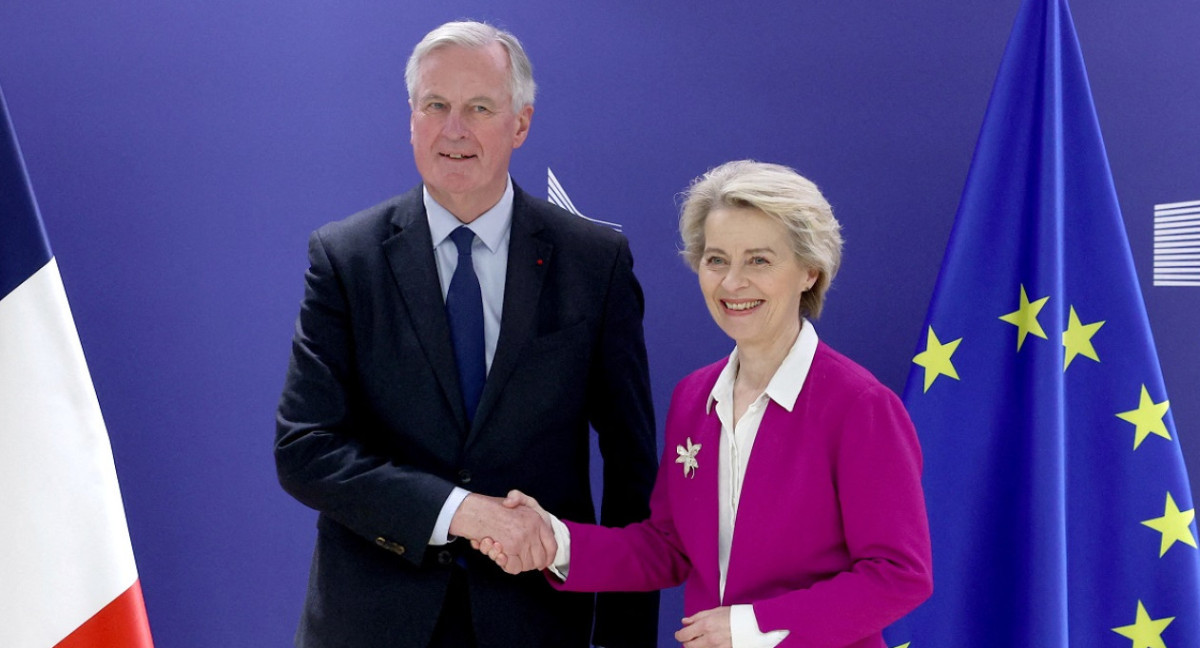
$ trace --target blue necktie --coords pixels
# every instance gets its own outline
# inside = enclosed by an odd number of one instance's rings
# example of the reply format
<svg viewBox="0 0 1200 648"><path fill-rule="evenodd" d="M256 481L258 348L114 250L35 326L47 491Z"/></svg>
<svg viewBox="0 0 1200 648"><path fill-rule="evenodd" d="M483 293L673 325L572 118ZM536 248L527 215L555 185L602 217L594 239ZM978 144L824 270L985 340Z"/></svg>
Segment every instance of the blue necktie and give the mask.
<svg viewBox="0 0 1200 648"><path fill-rule="evenodd" d="M471 249L476 234L463 225L449 234L458 251L458 262L449 286L445 304L463 399L468 420L473 420L486 378L486 370L483 309L481 291L473 265Z"/></svg>

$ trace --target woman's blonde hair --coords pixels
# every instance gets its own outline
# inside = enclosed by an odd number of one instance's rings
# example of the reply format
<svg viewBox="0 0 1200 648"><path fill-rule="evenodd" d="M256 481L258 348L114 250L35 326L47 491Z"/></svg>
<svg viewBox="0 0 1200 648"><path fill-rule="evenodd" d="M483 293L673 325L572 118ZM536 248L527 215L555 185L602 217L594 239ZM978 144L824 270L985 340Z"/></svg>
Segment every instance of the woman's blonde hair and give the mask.
<svg viewBox="0 0 1200 648"><path fill-rule="evenodd" d="M679 229L683 244L681 255L694 272L698 270L705 245L704 232L706 218L712 210L726 207L754 209L782 223L789 232L791 247L801 265L818 271L817 281L801 298L801 316L819 318L826 293L840 266L843 242L838 221L834 218L831 207L816 185L789 167L750 160L737 160L714 168L695 180L685 192L679 223Z"/></svg>

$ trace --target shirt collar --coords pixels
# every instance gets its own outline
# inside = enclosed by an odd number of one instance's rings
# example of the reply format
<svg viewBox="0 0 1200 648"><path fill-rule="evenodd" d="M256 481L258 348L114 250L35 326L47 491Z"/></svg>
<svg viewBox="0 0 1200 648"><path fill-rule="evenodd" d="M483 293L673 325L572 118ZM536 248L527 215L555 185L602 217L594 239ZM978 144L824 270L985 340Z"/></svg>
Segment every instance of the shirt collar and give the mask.
<svg viewBox="0 0 1200 648"><path fill-rule="evenodd" d="M766 387L764 393L787 411L791 412L811 368L819 340L814 327L809 321L803 320L800 332L788 353ZM728 362L719 375L706 404L706 413L711 413L714 402L732 399L734 381L739 365L737 347L731 352Z"/></svg>
<svg viewBox="0 0 1200 648"><path fill-rule="evenodd" d="M467 225L491 252L496 252L509 228L511 223L514 198L514 187L509 176L503 195L496 204L476 219ZM423 199L431 234L432 241L435 248L442 244L451 232L464 224L433 198L427 188L423 187Z"/></svg>

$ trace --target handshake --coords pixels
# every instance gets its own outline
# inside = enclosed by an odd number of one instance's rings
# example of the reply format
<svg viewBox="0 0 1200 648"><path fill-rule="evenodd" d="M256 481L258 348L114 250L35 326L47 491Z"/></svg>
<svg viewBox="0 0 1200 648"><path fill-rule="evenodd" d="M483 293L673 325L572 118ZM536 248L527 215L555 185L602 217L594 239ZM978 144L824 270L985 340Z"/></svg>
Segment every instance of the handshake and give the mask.
<svg viewBox="0 0 1200 648"><path fill-rule="evenodd" d="M525 571L545 569L554 563L557 550L550 514L543 509L535 499L517 490L511 490L506 498L491 497L473 493L466 496L451 522L450 534L470 539L471 546L490 558L508 574L517 574Z"/></svg>

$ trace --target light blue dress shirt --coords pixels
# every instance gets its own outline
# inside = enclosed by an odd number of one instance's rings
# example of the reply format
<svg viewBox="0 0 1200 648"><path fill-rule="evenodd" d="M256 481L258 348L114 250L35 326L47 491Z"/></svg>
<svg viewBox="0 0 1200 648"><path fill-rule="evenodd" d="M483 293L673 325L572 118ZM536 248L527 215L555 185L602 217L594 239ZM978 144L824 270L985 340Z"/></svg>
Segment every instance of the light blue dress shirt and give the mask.
<svg viewBox="0 0 1200 648"><path fill-rule="evenodd" d="M472 248L473 265L480 285L483 306L486 367L489 371L494 357L500 330L511 228L514 191L510 177L504 193L497 204L467 225L477 236ZM449 237L450 233L464 224L433 199L426 188L422 192L432 239L443 301L458 262L458 251ZM450 523L456 510L470 492L456 486L443 505L428 544L441 546L452 540L449 534Z"/></svg>

